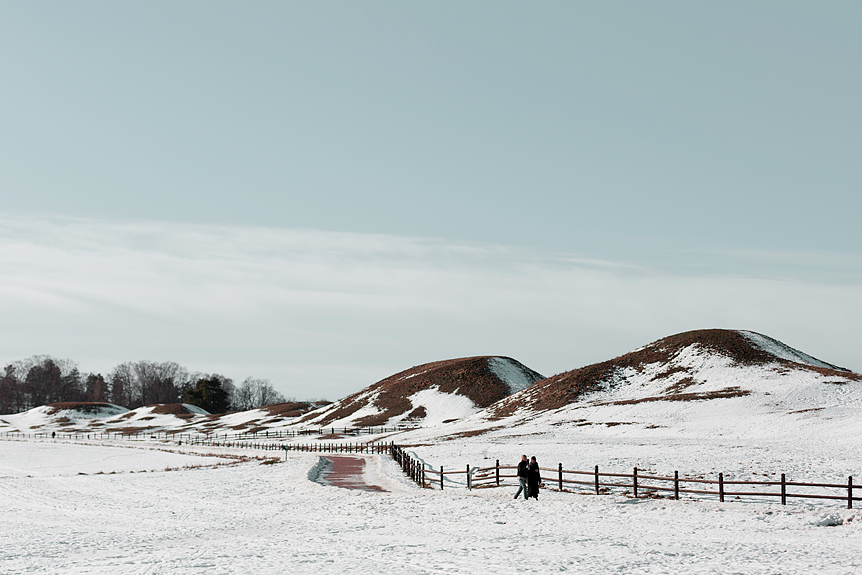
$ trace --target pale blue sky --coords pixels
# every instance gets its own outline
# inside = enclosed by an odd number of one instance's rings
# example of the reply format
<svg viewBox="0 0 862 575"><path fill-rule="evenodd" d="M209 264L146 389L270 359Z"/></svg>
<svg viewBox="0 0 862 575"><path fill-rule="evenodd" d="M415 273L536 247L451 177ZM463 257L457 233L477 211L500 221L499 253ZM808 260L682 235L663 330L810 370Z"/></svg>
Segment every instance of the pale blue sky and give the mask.
<svg viewBox="0 0 862 575"><path fill-rule="evenodd" d="M854 351L862 294L862 243L858 223L862 195L862 4L855 2L589 3L457 2L164 2L82 2L2 2L0 15L0 212L11 222L2 229L4 283L38 291L43 273L91 252L54 234L50 249L35 243L35 230L60 227L79 239L98 230L128 251L124 261L180 252L196 265L218 262L178 236L183 228L199 229L202 237L244 237L235 259L257 262L262 237L303 237L301 248L323 261L308 284L326 292L323 276L343 270L343 293L375 293L439 303L452 314L448 325L421 314L400 327L397 312L379 323L346 321L342 304L315 304L297 324L330 326L303 355L283 351L296 341L271 337L266 350L229 357L242 340L225 331L224 348L207 356L206 345L190 343L194 320L173 341L144 310L135 342L70 346L72 325L87 333L86 316L68 311L68 328L39 331L26 341L6 331L3 361L41 352L78 359L85 370L133 359L176 360L205 371L216 358L233 377L270 376L286 394L304 397L315 386L346 393L413 364L456 356L492 353L511 355L548 374L618 355L658 337L697 327L733 327L761 331L829 361L862 370L862 352ZM475 293L424 292L410 282L368 288L362 279L392 265L391 254L362 248L369 242L397 246L425 242L442 250L491 250L487 258L470 255L470 285L488 300L486 277L512 278L513 261L538 260L547 284L520 285L488 314L520 306L517 339L469 314ZM548 277L589 298L562 262L593 260L613 297L596 303L595 319L586 319ZM326 360L339 374L328 383L292 375L355 347L362 325L372 342L393 330L404 331L397 346L367 345L374 360ZM189 283L182 268L146 262L153 283L138 287L135 303L163 302L155 283L170 284L183 302ZM733 308L736 282L753 282L785 307ZM709 296L693 296L691 307L652 317L680 285L713 287ZM21 310L50 324L43 299L12 300L0 309L8 324ZM407 258L418 276L442 274L433 250ZM94 302L102 331L136 320ZM221 305L241 307L255 285L246 279ZM347 261L331 255L333 238L352 238ZM633 276L659 281L643 293L631 291ZM267 319L262 308L240 322L246 331ZM291 275L280 298L293 301L297 276ZM177 243L151 246L154 228ZM552 308L570 323L562 332L553 328ZM296 247L272 260L295 266ZM84 277L75 279L82 291L99 290ZM100 250L90 263L115 261ZM216 292L217 273L201 273ZM25 267L26 252L45 259ZM289 324L296 316L286 311L277 320ZM534 343L551 333L559 343ZM67 277L85 265L64 267Z"/></svg>

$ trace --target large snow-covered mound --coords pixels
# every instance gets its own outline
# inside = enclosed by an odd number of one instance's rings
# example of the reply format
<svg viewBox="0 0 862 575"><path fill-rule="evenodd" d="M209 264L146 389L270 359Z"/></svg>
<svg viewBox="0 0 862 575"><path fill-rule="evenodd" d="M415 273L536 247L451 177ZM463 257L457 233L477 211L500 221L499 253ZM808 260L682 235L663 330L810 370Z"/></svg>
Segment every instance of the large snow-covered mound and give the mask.
<svg viewBox="0 0 862 575"><path fill-rule="evenodd" d="M388 426L410 423L432 426L466 417L542 379L541 375L509 357L481 356L440 361L416 366L382 380L319 411L310 414L301 420L301 424L323 426Z"/></svg>
<svg viewBox="0 0 862 575"><path fill-rule="evenodd" d="M860 381L862 376L816 359L769 337L747 331L708 329L687 332L667 337L611 360L552 376L498 403L494 408L498 415L508 415L522 408L536 412L552 410L587 401L684 401L745 396L776 378L786 381L802 378L830 385Z"/></svg>

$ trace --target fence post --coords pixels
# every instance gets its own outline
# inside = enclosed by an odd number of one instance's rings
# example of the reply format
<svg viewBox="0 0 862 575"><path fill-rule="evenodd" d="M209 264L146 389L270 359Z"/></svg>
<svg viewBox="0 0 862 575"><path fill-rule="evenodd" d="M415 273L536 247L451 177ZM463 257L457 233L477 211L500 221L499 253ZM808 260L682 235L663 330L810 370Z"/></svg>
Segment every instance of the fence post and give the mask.
<svg viewBox="0 0 862 575"><path fill-rule="evenodd" d="M848 509L852 509L852 503L853 499L852 495L853 485L853 480L852 476L848 476Z"/></svg>
<svg viewBox="0 0 862 575"><path fill-rule="evenodd" d="M599 466L595 464L595 494L599 496Z"/></svg>
<svg viewBox="0 0 862 575"><path fill-rule="evenodd" d="M675 500L679 500L679 482L678 471L675 471L674 480L674 496Z"/></svg>
<svg viewBox="0 0 862 575"><path fill-rule="evenodd" d="M496 472L496 485L499 486L500 484L499 460L500 459L497 459L495 468Z"/></svg>
<svg viewBox="0 0 862 575"><path fill-rule="evenodd" d="M443 490L444 486L444 482L443 478L444 478L443 470L443 466L441 464L440 471L440 480L441 490Z"/></svg>
<svg viewBox="0 0 862 575"><path fill-rule="evenodd" d="M468 490L472 490L471 482L470 467L468 463L466 467L467 486Z"/></svg>
<svg viewBox="0 0 862 575"><path fill-rule="evenodd" d="M719 473L719 490L720 502L724 502L724 488L723 473Z"/></svg>
<svg viewBox="0 0 862 575"><path fill-rule="evenodd" d="M638 498L638 492L637 471L638 471L637 467L634 467L633 474L633 494L634 498Z"/></svg>
<svg viewBox="0 0 862 575"><path fill-rule="evenodd" d="M558 470L558 481L559 491L562 492L563 490L563 474L562 463L559 463Z"/></svg>
<svg viewBox="0 0 862 575"><path fill-rule="evenodd" d="M781 503L782 505L786 505L786 484L785 475L783 472L781 475Z"/></svg>

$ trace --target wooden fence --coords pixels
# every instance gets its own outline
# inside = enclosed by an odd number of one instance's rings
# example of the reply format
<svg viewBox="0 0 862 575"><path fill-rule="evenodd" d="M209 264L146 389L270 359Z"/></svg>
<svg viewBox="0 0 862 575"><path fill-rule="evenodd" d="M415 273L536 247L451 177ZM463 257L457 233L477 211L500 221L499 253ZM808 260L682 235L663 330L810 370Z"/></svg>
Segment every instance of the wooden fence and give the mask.
<svg viewBox="0 0 862 575"><path fill-rule="evenodd" d="M847 508L852 510L854 501L862 501L862 497L854 495L854 490L862 490L862 485L853 485L853 476L847 477L847 483L816 483L796 481L789 481L783 472L779 481L744 481L724 478L724 473L719 473L717 480L692 477L680 477L678 470L673 472L673 477L645 474L636 467L629 473L600 473L598 464L590 471L577 471L564 469L561 462L556 468L539 467L546 473L544 480L546 487L553 487L557 491L574 491L573 487L589 487L589 492L597 494L610 492L609 488L623 488L634 497L658 497L661 492L677 500L681 494L715 496L723 503L726 497L763 497L780 499L782 505L787 505L787 498L808 499L827 499L847 502ZM504 485L504 479L517 479L516 465L501 465L498 459L494 467L482 467L467 471L468 476L473 475L472 481L468 481L468 488L498 487ZM818 488L832 493L802 493L797 488Z"/></svg>
<svg viewBox="0 0 862 575"><path fill-rule="evenodd" d="M635 467L631 473L601 473L597 464L592 471L564 470L561 462L557 468L539 468L546 473L543 479L545 487L562 492L575 492L574 486L581 487L580 492L587 492L583 487L589 486L588 492L598 495L612 492L609 488L623 488L634 497L661 497L660 492L679 500L680 494L715 496L723 503L726 497L756 497L779 498L782 505L786 505L788 498L846 501L848 510L853 508L853 501L862 501L862 497L854 495L854 490L862 490L862 485L854 485L852 476L843 484L786 481L785 473L781 474L779 481L746 481L724 478L724 473L719 473L716 480L682 477L675 470L673 477L645 474ZM444 476L465 474L467 489L474 489L517 485L514 481L507 483L507 479L517 479L516 466L501 466L498 459L494 467L472 468L468 465L462 470L435 470L404 454L417 467L408 474L418 483L426 487L444 486ZM800 493L796 488L817 488L831 493Z"/></svg>
<svg viewBox="0 0 862 575"><path fill-rule="evenodd" d="M128 430L99 432L86 432L78 431L68 432L55 430L51 432L0 432L0 437L27 439L77 439L134 440L165 440L190 442L203 440L214 441L233 441L265 439L278 439L316 435L344 435L353 436L386 434L412 429L412 427L400 426L398 427L312 428L289 430L285 429L248 432L239 431L232 433L191 433L179 431L159 431L155 430L132 431Z"/></svg>
<svg viewBox="0 0 862 575"><path fill-rule="evenodd" d="M288 451L311 452L373 454L380 454L390 452L393 447L392 443L333 443L329 444L321 443L313 444L281 444L279 448L285 451L285 458Z"/></svg>

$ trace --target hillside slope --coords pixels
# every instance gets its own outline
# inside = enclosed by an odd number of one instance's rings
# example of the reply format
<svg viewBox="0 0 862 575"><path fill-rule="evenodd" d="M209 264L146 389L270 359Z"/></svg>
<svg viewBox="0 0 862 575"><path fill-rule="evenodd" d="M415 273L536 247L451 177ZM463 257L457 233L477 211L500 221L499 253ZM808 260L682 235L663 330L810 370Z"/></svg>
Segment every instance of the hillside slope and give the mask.
<svg viewBox="0 0 862 575"><path fill-rule="evenodd" d="M544 377L515 360L507 357L481 356L440 361L413 367L382 380L321 410L312 413L300 420L300 424L316 426L390 426L407 423L428 426L432 426L463 418L526 388Z"/></svg>

